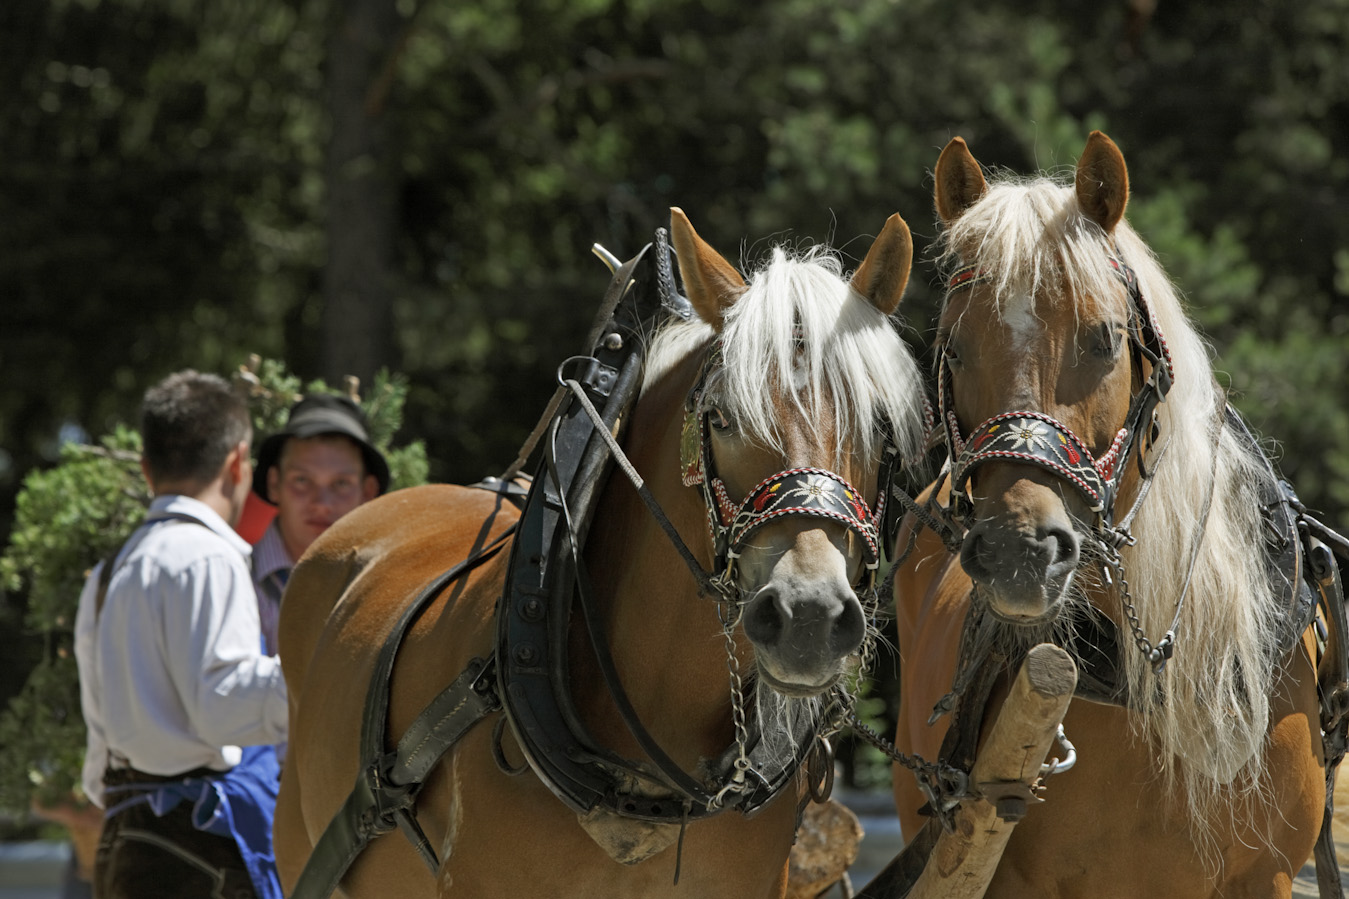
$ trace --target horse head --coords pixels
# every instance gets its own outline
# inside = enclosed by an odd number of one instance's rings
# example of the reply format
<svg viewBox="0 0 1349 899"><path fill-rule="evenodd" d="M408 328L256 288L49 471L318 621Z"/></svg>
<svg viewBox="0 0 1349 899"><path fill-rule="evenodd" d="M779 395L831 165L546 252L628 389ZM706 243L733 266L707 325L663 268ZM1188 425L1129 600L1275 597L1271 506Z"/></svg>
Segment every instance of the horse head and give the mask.
<svg viewBox="0 0 1349 899"><path fill-rule="evenodd" d="M788 696L814 696L833 686L868 634L868 611L862 601L873 594L885 486L876 486L883 459L916 446L922 394L915 367L891 321L908 280L912 256L911 232L898 214L890 218L851 281L844 280L835 257L819 253L793 260L777 248L772 263L747 281L698 235L681 210L672 210L672 236L684 285L694 309L713 333L702 371L687 400L682 457L686 484L703 487L717 577L752 646L761 682Z"/></svg>
<svg viewBox="0 0 1349 899"><path fill-rule="evenodd" d="M1108 525L1129 447L1148 439L1152 412L1170 382L1149 381L1165 354L1129 269L1112 239L1128 201L1128 176L1122 153L1106 135L1093 132L1078 162L1073 187L1031 191L1013 182L989 187L963 139L955 138L944 149L935 168L935 203L945 227L944 256L955 268L938 328L941 411L952 461L952 503L965 527L960 562L994 615L1011 622L1032 623L1053 619L1071 592L1086 542Z"/></svg>

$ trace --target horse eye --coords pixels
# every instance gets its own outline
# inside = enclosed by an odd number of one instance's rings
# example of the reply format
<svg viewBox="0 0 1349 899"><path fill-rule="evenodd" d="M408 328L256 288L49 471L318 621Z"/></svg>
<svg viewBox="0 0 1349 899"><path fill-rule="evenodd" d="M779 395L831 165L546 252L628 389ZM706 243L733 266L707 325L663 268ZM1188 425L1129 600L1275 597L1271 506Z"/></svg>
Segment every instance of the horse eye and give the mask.
<svg viewBox="0 0 1349 899"><path fill-rule="evenodd" d="M1095 357L1103 360L1110 361L1118 357L1123 343L1123 327L1107 323L1099 326L1091 341L1091 354Z"/></svg>
<svg viewBox="0 0 1349 899"><path fill-rule="evenodd" d="M707 412L709 421L714 430L724 432L730 430L732 426L730 420L720 408L716 407L712 407Z"/></svg>

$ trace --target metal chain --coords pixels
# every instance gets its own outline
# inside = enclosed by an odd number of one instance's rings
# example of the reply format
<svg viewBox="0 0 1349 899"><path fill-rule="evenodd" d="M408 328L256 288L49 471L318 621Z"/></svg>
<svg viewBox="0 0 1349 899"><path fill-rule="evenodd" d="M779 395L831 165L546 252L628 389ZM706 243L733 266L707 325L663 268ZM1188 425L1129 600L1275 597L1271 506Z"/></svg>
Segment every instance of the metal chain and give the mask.
<svg viewBox="0 0 1349 899"><path fill-rule="evenodd" d="M868 620L863 640L859 650L859 660L858 677L859 681L871 670L875 661L877 636L879 632L878 620L880 603L880 589L874 585L872 588L858 595L859 601ZM848 696L847 708L852 709L852 697ZM886 582L890 581L888 574Z"/></svg>
<svg viewBox="0 0 1349 899"><path fill-rule="evenodd" d="M1148 660L1155 674L1159 676L1174 653L1174 630L1169 630L1155 646L1143 631L1138 613L1131 594L1131 589L1124 571L1123 561L1117 549L1109 543L1101 542L1102 557L1105 564L1102 568L1108 586L1111 582L1110 569L1114 569L1115 575L1118 580L1122 607L1132 634L1136 646Z"/></svg>
<svg viewBox="0 0 1349 899"><path fill-rule="evenodd" d="M718 607L723 626L723 633L726 644L736 748L737 755L733 762L734 773L724 787L718 791L709 803L709 807L724 808L729 796L743 794L747 788L746 775L751 766L747 753L748 733L744 703L744 692L734 636L734 632L743 613L743 606L732 603L719 603Z"/></svg>
<svg viewBox="0 0 1349 899"><path fill-rule="evenodd" d="M848 723L851 729L866 742L881 752L887 757L913 773L920 789L932 805L934 810L944 818L961 800L977 798L977 794L970 792L968 773L960 769L940 761L930 762L919 756L905 754L859 719L854 711L849 709L847 713Z"/></svg>

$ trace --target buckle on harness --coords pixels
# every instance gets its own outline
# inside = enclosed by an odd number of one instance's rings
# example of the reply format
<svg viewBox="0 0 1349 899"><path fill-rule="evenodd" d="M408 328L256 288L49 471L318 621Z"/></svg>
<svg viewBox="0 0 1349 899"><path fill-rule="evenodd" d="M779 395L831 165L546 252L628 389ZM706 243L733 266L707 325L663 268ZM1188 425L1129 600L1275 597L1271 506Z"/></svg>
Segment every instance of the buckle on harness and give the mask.
<svg viewBox="0 0 1349 899"><path fill-rule="evenodd" d="M369 795L369 801L361 811L358 826L361 833L371 838L391 832L398 826L400 813L405 813L415 805L417 793L421 785L417 782L399 785L390 780L388 775L396 759L396 753L388 753L366 767L360 784Z"/></svg>

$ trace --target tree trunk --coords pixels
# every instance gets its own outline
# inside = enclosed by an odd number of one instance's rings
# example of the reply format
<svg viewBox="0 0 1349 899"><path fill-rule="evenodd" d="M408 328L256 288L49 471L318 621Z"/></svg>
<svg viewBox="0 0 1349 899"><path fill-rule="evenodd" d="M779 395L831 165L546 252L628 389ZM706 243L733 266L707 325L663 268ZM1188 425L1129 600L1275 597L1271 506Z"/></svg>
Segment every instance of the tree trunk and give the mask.
<svg viewBox="0 0 1349 899"><path fill-rule="evenodd" d="M383 98L386 68L392 65L402 24L394 0L338 0L328 44L325 89L331 131L324 170L327 193L327 254L323 274L323 304L320 322L320 359L325 380L336 385L347 374L356 375L366 385L380 367L395 367L392 306L394 288L393 257L397 219L397 187L395 160Z"/></svg>

